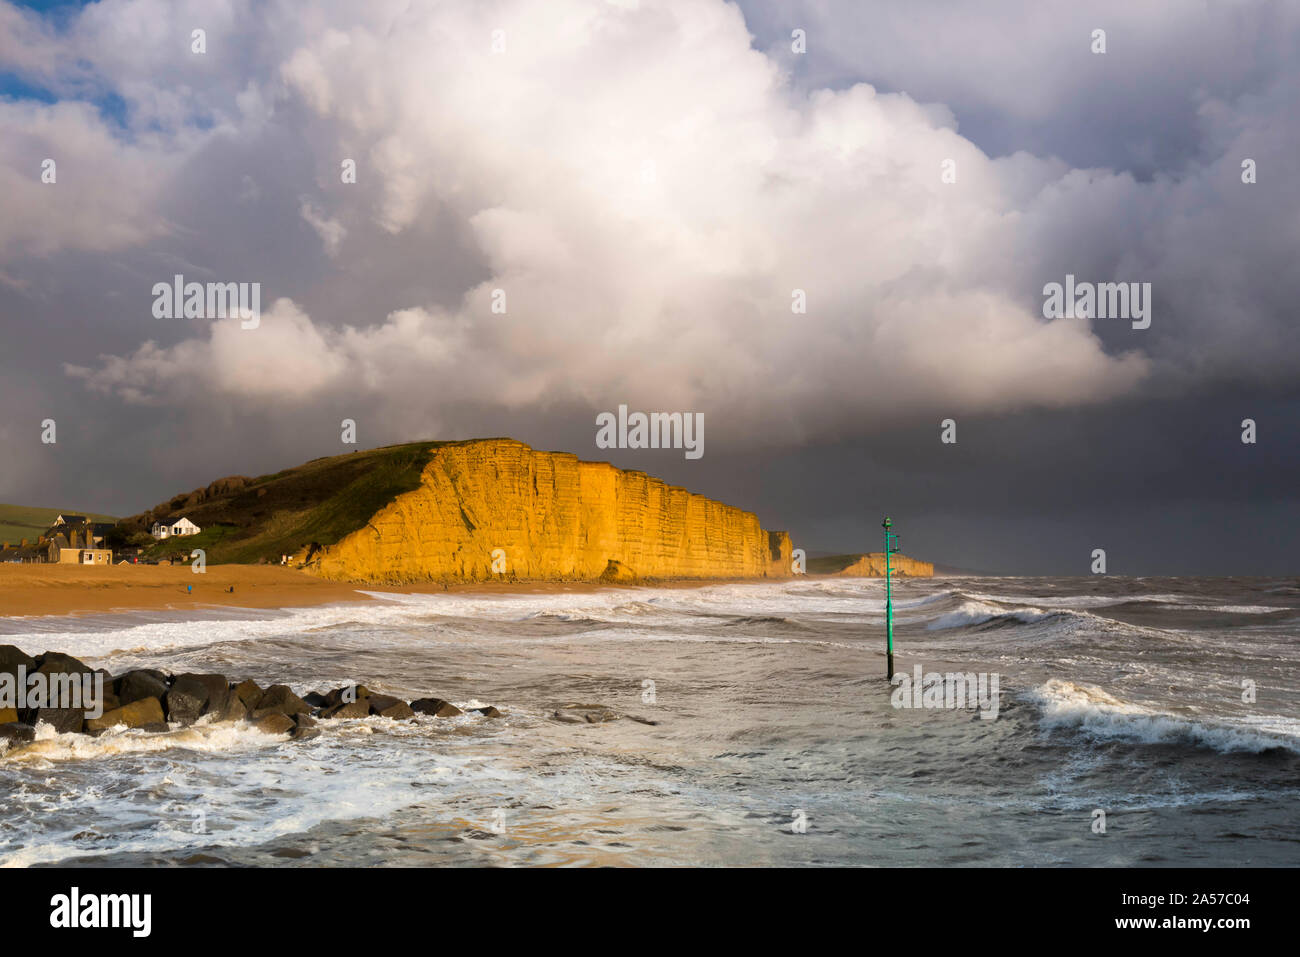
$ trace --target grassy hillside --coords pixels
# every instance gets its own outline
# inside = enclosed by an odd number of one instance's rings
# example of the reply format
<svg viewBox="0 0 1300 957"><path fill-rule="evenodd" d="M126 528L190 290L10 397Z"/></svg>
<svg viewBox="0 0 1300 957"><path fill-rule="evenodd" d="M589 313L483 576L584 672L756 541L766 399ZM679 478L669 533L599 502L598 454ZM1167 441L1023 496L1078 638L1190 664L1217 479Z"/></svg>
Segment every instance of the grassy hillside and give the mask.
<svg viewBox="0 0 1300 957"><path fill-rule="evenodd" d="M89 513L75 509L65 509L45 508L0 504L0 541L7 541L14 545L24 538L32 542L49 528L58 514L75 514L84 515L96 522L116 522L116 517Z"/></svg>
<svg viewBox="0 0 1300 957"><path fill-rule="evenodd" d="M188 518L202 528L201 534L149 545L149 556L188 555L192 549L203 548L209 563L279 561L281 554L292 554L308 544L331 545L363 526L373 515L399 495L417 488L422 470L434 449L448 443L426 442L356 452L314 460L303 465L259 478L229 477L122 521L123 530L138 543L152 542L146 535L154 521Z"/></svg>

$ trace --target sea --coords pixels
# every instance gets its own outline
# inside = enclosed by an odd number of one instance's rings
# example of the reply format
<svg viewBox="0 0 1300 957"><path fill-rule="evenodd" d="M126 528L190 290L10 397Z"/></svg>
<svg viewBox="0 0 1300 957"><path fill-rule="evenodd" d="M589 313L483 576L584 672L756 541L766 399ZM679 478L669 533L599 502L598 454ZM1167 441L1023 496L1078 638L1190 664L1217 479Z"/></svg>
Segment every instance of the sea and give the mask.
<svg viewBox="0 0 1300 957"><path fill-rule="evenodd" d="M1268 578L958 577L906 580L894 584L896 684L886 680L884 581L841 578L557 592L372 593L372 601L276 611L226 609L0 619L0 639L33 654L57 649L115 673L142 667L287 683L300 694L355 683L406 698L437 695L467 710L457 718L321 720L319 737L295 742L236 724L201 724L157 734L120 730L96 738L39 727L37 741L0 754L0 865L518 866L944 866L1091 867L1300 865L1300 581ZM500 709L500 718L468 711L486 704Z"/></svg>

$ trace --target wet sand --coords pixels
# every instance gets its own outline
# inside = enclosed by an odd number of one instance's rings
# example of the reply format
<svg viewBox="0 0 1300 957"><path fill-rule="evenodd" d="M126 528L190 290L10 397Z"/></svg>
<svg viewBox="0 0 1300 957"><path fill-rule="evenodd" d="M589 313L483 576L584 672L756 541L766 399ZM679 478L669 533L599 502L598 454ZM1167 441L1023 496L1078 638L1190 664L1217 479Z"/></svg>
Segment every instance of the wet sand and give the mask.
<svg viewBox="0 0 1300 957"><path fill-rule="evenodd" d="M328 582L305 572L279 566L239 565L210 565L203 574L196 574L188 564L173 566L129 565L101 566L0 564L0 616L43 616L114 611L175 610L211 607L286 608L371 600L363 591L401 594L455 592L511 593L558 593L587 592L610 587L638 587L626 585L612 586L594 582L484 582L444 586L436 582L396 586ZM701 587L730 579L655 581L655 587Z"/></svg>

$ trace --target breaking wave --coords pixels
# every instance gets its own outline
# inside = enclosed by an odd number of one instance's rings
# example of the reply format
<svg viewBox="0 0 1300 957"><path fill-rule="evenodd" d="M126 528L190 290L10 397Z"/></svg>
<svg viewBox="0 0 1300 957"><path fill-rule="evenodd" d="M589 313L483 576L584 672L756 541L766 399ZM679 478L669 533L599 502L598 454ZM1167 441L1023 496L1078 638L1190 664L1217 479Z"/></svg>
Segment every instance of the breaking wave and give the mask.
<svg viewBox="0 0 1300 957"><path fill-rule="evenodd" d="M1051 679L1029 692L1029 698L1040 707L1042 726L1051 729L1077 730L1095 739L1127 741L1146 744L1179 744L1226 753L1260 753L1281 749L1300 754L1300 721L1273 717L1264 722L1233 721L1206 722L1122 700L1093 685L1058 679Z"/></svg>
<svg viewBox="0 0 1300 957"><path fill-rule="evenodd" d="M958 608L937 617L927 626L928 630L939 630L964 627L996 621L1012 621L1024 624L1033 624L1047 619L1078 616L1078 613L1063 611L1047 611L1034 607L1024 607L1008 609L974 600L962 601Z"/></svg>

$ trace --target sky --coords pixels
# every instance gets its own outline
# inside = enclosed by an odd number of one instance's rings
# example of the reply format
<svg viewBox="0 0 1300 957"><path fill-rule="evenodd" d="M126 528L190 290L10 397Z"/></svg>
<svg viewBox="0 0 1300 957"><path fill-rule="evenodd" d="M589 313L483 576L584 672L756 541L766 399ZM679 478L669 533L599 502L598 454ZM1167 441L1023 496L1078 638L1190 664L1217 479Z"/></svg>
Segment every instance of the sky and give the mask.
<svg viewBox="0 0 1300 957"><path fill-rule="evenodd" d="M0 501L127 515L228 474L267 474L318 456L403 441L501 436L641 470L753 512L810 552L879 550L882 515L891 514L908 555L996 574L1089 574L1101 548L1110 574L1297 575L1300 345L1295 325L1300 286L1300 6L1287 2L951 2L530 0L321 2L141 0L23 4L0 3ZM702 414L705 452L598 447L596 417L619 409ZM156 286L184 282L260 284L259 319L159 317ZM1074 282L1138 284L1147 314L1045 317L1046 289ZM343 444L342 420L355 420L357 446Z"/></svg>

